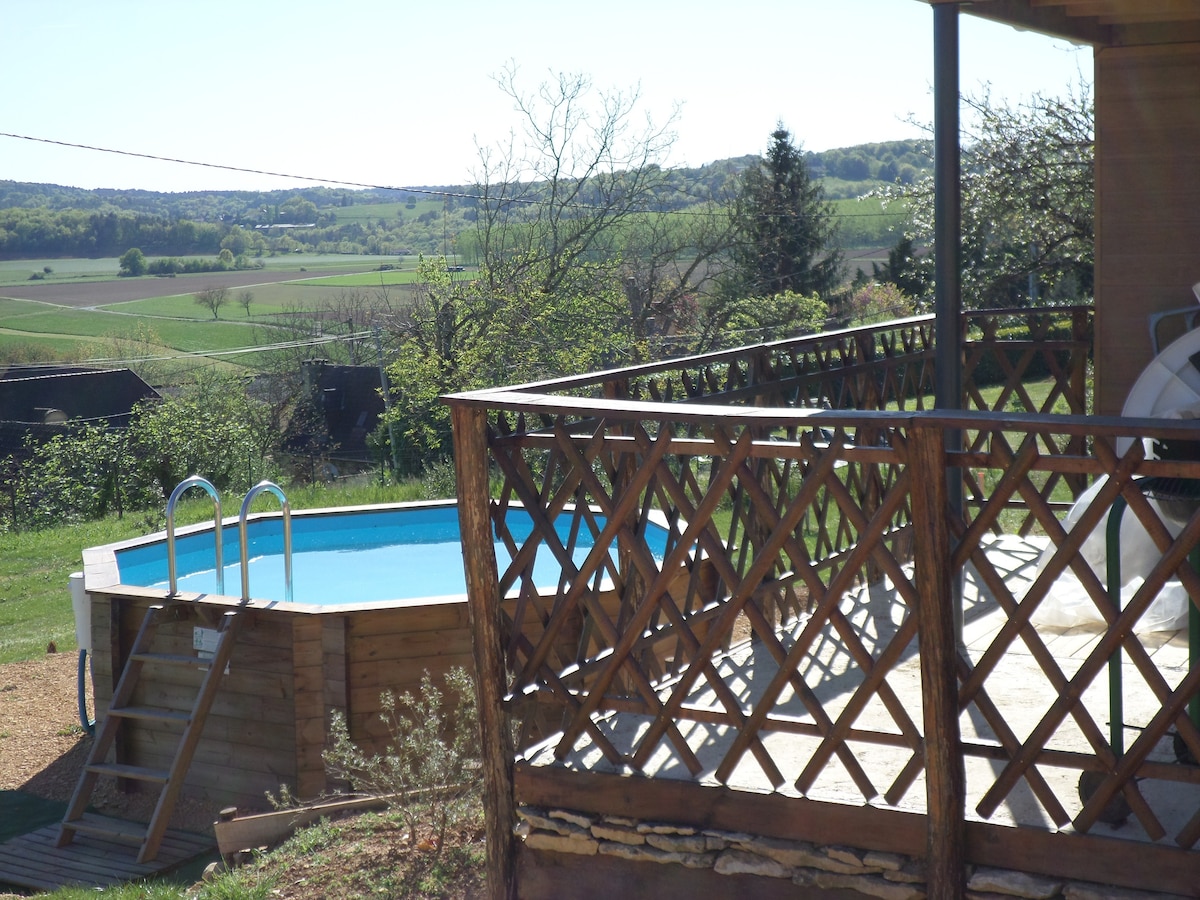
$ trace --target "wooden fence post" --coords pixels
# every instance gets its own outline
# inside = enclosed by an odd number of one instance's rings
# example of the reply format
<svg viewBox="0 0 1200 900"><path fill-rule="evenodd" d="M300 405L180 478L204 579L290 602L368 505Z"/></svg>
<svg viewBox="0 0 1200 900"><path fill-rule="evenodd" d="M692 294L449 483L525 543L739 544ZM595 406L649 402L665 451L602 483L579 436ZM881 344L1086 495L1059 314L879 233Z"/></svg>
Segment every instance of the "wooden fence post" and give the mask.
<svg viewBox="0 0 1200 900"><path fill-rule="evenodd" d="M927 863L928 897L932 900L961 900L965 890L965 777L959 726L956 663L957 646L952 607L954 599L951 583L946 474L945 439L941 425L925 425L915 418L908 443L914 540L914 579L919 599L918 626L924 724L927 804Z"/></svg>
<svg viewBox="0 0 1200 900"><path fill-rule="evenodd" d="M515 815L512 742L504 702L507 684L502 634L498 576L489 511L488 446L486 409L455 403L452 410L459 521L468 599L468 621L472 635L485 795L488 894L494 900L506 900L516 896L514 827Z"/></svg>

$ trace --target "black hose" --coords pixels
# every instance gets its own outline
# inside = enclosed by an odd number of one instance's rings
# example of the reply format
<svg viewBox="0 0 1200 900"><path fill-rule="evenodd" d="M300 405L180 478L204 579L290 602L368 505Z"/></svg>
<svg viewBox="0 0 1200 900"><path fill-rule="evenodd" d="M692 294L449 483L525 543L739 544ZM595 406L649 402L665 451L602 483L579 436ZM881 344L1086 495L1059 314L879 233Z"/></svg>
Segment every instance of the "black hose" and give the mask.
<svg viewBox="0 0 1200 900"><path fill-rule="evenodd" d="M87 663L88 655L87 650L80 648L79 655L77 689L79 718L81 726L87 734L94 735L95 725L95 720L89 718L87 709L85 676L88 669Z"/></svg>

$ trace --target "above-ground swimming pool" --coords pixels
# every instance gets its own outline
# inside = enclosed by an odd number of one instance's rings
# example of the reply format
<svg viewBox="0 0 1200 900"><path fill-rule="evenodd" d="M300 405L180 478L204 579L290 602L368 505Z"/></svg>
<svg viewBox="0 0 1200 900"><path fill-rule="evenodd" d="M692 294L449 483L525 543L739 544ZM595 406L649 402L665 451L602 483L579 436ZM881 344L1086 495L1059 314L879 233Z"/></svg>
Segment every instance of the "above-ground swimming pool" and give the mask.
<svg viewBox="0 0 1200 900"><path fill-rule="evenodd" d="M353 508L292 514L292 603L332 607L395 601L464 596L466 591L456 505L442 503ZM178 588L182 593L238 595L240 588L240 555L238 529L234 523L223 527L224 591L218 591L212 526L182 531L176 542ZM285 596L282 519L277 515L255 518L248 524L250 598L281 602ZM163 540L115 550L115 560L121 584L165 590L168 586L168 564ZM547 548L537 554L533 575L535 584L553 589L561 572L561 565ZM519 509L511 509L505 522L519 545L533 529L529 516ZM590 534L582 528L574 550L574 561L580 565L593 545ZM661 558L666 539L666 529L656 528L652 547ZM494 547L502 570L509 559L505 545L497 540ZM559 538L567 543L570 516L560 516Z"/></svg>
<svg viewBox="0 0 1200 900"><path fill-rule="evenodd" d="M264 793L286 784L298 797L311 798L331 788L322 759L332 712L345 715L351 738L369 753L382 751L388 737L379 717L382 691L419 693L426 672L438 679L454 666L473 667L456 505L452 503L420 503L292 513L293 599L284 601L282 518L278 512L257 516L248 521L249 601L242 602L238 526L223 526L224 591L217 594L213 524L180 528L175 537L178 594L169 596L165 533L84 551L84 589L91 602L92 671L97 717L104 715L148 608L165 604L172 615L158 629L156 652L203 658L223 615L236 609L240 624L234 650L184 785L191 795L248 810L265 808ZM178 666L141 679L131 704L189 711L201 675L198 667ZM158 724L131 720L115 762L164 769L174 748ZM538 595L554 594L562 567L544 544L535 556L534 577ZM563 656L574 654L585 629L573 620L560 629ZM620 602L610 584L592 585L599 604L615 616ZM505 521L520 543L531 526L520 509L509 509ZM582 527L574 558L581 563L593 544ZM665 548L667 529L654 525L655 545ZM564 542L572 515L566 509L560 517ZM501 568L507 564L508 551L496 545Z"/></svg>

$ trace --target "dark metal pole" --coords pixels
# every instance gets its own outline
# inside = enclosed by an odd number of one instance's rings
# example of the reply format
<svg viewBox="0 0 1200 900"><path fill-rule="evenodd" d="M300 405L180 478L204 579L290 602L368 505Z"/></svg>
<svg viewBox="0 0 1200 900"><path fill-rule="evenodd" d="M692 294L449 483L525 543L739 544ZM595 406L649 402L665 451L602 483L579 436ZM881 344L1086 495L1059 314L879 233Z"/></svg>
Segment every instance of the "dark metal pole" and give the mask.
<svg viewBox="0 0 1200 900"><path fill-rule="evenodd" d="M931 633L921 635L923 697L942 702L941 718L926 711L927 736L946 744L927 761L927 793L928 815L927 853L930 864L928 895L932 900L961 900L965 893L965 778L957 718L955 660L963 650L963 572L949 572L953 555L949 526L925 537L944 548L942 554L927 554L923 562L944 571L928 574L923 580L932 593L921 600L943 603L941 610L922 609L920 626ZM935 407L942 411L962 408L961 195L959 97L959 3L934 4L934 148L935 210L934 232L935 272ZM924 499L940 500L949 517L961 522L964 508L962 471L956 467L946 467L945 496ZM936 441L924 451L944 460L963 446L959 429L946 429L940 449ZM920 502L914 493L914 522ZM927 459L926 464L936 470L937 459ZM939 683L936 669L944 669Z"/></svg>
<svg viewBox="0 0 1200 900"><path fill-rule="evenodd" d="M962 409L961 193L959 95L959 3L939 3L934 5L934 169L935 191L934 247L935 257L935 408L942 410ZM951 513L961 520L963 509L963 476L958 468L947 468L947 500ZM952 580L956 597L954 608L954 628L957 640L961 644L963 631L962 576ZM944 447L949 454L962 448L962 436L959 430L947 430Z"/></svg>
<svg viewBox="0 0 1200 900"><path fill-rule="evenodd" d="M961 286L961 248L960 244L961 210L959 94L958 56L959 52L958 19L958 3L947 3L934 5L934 146L935 214L934 231L936 274L935 296L936 406L940 409L961 409L962 383L960 350Z"/></svg>

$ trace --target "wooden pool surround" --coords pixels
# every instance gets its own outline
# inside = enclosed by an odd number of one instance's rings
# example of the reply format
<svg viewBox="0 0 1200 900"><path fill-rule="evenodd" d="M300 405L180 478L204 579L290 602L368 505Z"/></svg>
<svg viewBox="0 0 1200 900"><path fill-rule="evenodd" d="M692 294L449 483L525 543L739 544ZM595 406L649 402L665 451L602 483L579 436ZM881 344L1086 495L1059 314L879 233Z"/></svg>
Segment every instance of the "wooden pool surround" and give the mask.
<svg viewBox="0 0 1200 900"><path fill-rule="evenodd" d="M84 585L91 600L92 674L97 719L105 714L131 646L149 606L165 603L176 608L176 617L158 629L156 651L194 655L194 628L214 628L225 611L237 608L245 619L185 783L185 795L247 810L268 808L264 792L277 793L285 783L298 798L312 798L337 787L327 776L322 757L333 711L344 713L352 739L369 754L383 750L386 735L379 715L383 691L418 693L425 671L438 680L456 665L474 670L466 597L453 597L328 607L265 602L182 592L170 600L165 590L121 585L114 551L142 540L84 550ZM148 767L165 766L177 743L169 726L139 721L130 723L117 747L114 761ZM142 678L131 703L187 711L202 674L199 668L176 667ZM614 617L620 604L614 591L600 594L600 604ZM568 629L576 642L583 626Z"/></svg>

